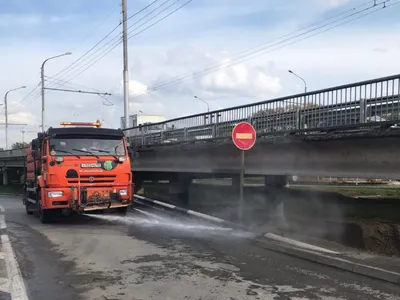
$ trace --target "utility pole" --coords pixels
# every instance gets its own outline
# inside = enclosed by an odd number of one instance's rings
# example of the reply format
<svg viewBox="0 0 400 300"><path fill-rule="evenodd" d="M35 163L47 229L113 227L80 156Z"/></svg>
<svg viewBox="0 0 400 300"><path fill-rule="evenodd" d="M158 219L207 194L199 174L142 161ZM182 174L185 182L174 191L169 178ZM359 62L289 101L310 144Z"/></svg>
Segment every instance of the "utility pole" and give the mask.
<svg viewBox="0 0 400 300"><path fill-rule="evenodd" d="M27 126L27 124L17 123L13 123L3 122L5 123L1 122L0 121L0 125L7 125L5 126L12 125L23 126ZM9 147L7 147L6 146L6 150L10 150L8 149L7 148Z"/></svg>
<svg viewBox="0 0 400 300"><path fill-rule="evenodd" d="M129 84L128 61L128 46L127 41L128 43L127 30L127 0L122 0L122 7L123 29L123 76L124 98L124 110L125 124L125 128L129 128Z"/></svg>
<svg viewBox="0 0 400 300"><path fill-rule="evenodd" d="M23 145L24 143L24 137L25 133L36 133L36 131L30 131L24 130L24 126L22 126L21 130L22 140Z"/></svg>

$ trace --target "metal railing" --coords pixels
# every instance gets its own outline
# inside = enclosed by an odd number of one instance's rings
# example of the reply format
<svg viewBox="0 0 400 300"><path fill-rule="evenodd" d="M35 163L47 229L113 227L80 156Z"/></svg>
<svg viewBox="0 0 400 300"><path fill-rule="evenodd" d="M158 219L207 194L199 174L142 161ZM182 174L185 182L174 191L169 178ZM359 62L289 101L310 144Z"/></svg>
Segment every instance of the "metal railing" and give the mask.
<svg viewBox="0 0 400 300"><path fill-rule="evenodd" d="M371 123L400 123L400 74L330 88L276 99L188 116L151 124L124 129L126 136L133 147L179 142L221 138L230 138L233 127L239 122L244 121L250 122L255 128L258 134L271 134L307 130L319 130L332 127L339 128L351 125L362 126ZM25 149L0 151L0 159L5 159L25 156Z"/></svg>
<svg viewBox="0 0 400 300"><path fill-rule="evenodd" d="M22 148L18 149L6 150L0 151L0 159L11 159L19 157L21 157L21 158L26 156L26 148Z"/></svg>
<svg viewBox="0 0 400 300"><path fill-rule="evenodd" d="M329 127L341 128L351 125L362 125L374 122L396 123L395 121L400 119L400 74L391 76L339 86L321 90L245 105L188 116L151 124L124 129L127 137L133 147L169 143L207 139L226 138L230 137L233 128L238 122L245 121L250 122L255 128L258 134L263 134L310 129L320 130Z"/></svg>

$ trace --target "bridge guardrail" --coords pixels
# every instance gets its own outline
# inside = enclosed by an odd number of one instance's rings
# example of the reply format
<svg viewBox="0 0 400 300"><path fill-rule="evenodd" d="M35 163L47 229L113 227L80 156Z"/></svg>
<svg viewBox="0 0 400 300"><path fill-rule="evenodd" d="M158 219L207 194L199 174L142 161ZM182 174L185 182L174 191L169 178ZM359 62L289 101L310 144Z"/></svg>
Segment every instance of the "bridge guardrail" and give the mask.
<svg viewBox="0 0 400 300"><path fill-rule="evenodd" d="M230 137L233 128L239 121L247 121L252 123L258 134L265 133L281 132L305 129L319 129L323 127L359 125L375 122L382 122L400 120L400 74L325 89L271 100L193 115L156 123L124 129L130 143L134 146L152 145L185 141L226 137Z"/></svg>
<svg viewBox="0 0 400 300"><path fill-rule="evenodd" d="M0 159L5 159L9 158L22 157L26 156L26 148L22 148L18 149L6 150L0 151Z"/></svg>

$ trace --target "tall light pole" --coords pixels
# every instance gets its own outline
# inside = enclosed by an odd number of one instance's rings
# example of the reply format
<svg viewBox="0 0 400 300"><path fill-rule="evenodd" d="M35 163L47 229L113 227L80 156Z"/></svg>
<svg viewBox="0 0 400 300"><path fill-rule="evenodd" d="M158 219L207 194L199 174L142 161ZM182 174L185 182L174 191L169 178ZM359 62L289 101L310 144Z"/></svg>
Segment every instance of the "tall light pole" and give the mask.
<svg viewBox="0 0 400 300"><path fill-rule="evenodd" d="M10 90L6 92L4 98L5 116L5 126L6 144L6 149L8 149L8 113L7 98L9 93L13 91L26 88L26 86L21 86Z"/></svg>
<svg viewBox="0 0 400 300"><path fill-rule="evenodd" d="M211 111L210 110L210 108L208 102L207 102L201 98L197 97L199 96L195 96L193 97L203 102L207 105L207 112Z"/></svg>
<svg viewBox="0 0 400 300"><path fill-rule="evenodd" d="M48 58L47 59L43 61L41 68L41 88L42 106L42 132L46 131L45 130L45 101L44 94L45 90L44 81L44 67L46 62L52 59L73 54L70 52L66 52L66 53Z"/></svg>
<svg viewBox="0 0 400 300"><path fill-rule="evenodd" d="M128 64L128 46L127 42L128 38L127 25L127 0L122 0L122 4L123 34L123 68L124 102L124 110L125 124L125 128L129 128L129 76L128 69L129 71Z"/></svg>
<svg viewBox="0 0 400 300"><path fill-rule="evenodd" d="M287 71L297 77L303 81L305 86L304 89L305 93L307 93L307 84L305 80L301 77L295 73L291 70L289 70Z"/></svg>

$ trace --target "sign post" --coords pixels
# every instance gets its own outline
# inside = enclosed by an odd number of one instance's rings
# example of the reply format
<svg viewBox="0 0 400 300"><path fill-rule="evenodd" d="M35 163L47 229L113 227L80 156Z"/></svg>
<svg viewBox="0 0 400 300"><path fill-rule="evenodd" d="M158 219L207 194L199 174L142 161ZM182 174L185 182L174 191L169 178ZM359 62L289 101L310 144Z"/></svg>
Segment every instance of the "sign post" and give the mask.
<svg viewBox="0 0 400 300"><path fill-rule="evenodd" d="M246 122L241 122L236 125L232 131L232 140L236 147L241 150L240 157L240 170L239 195L240 193L239 200L239 206L238 213L240 222L242 222L243 212L243 187L244 183L245 163L245 151L249 150L255 145L256 139L256 132L254 128L250 123Z"/></svg>

